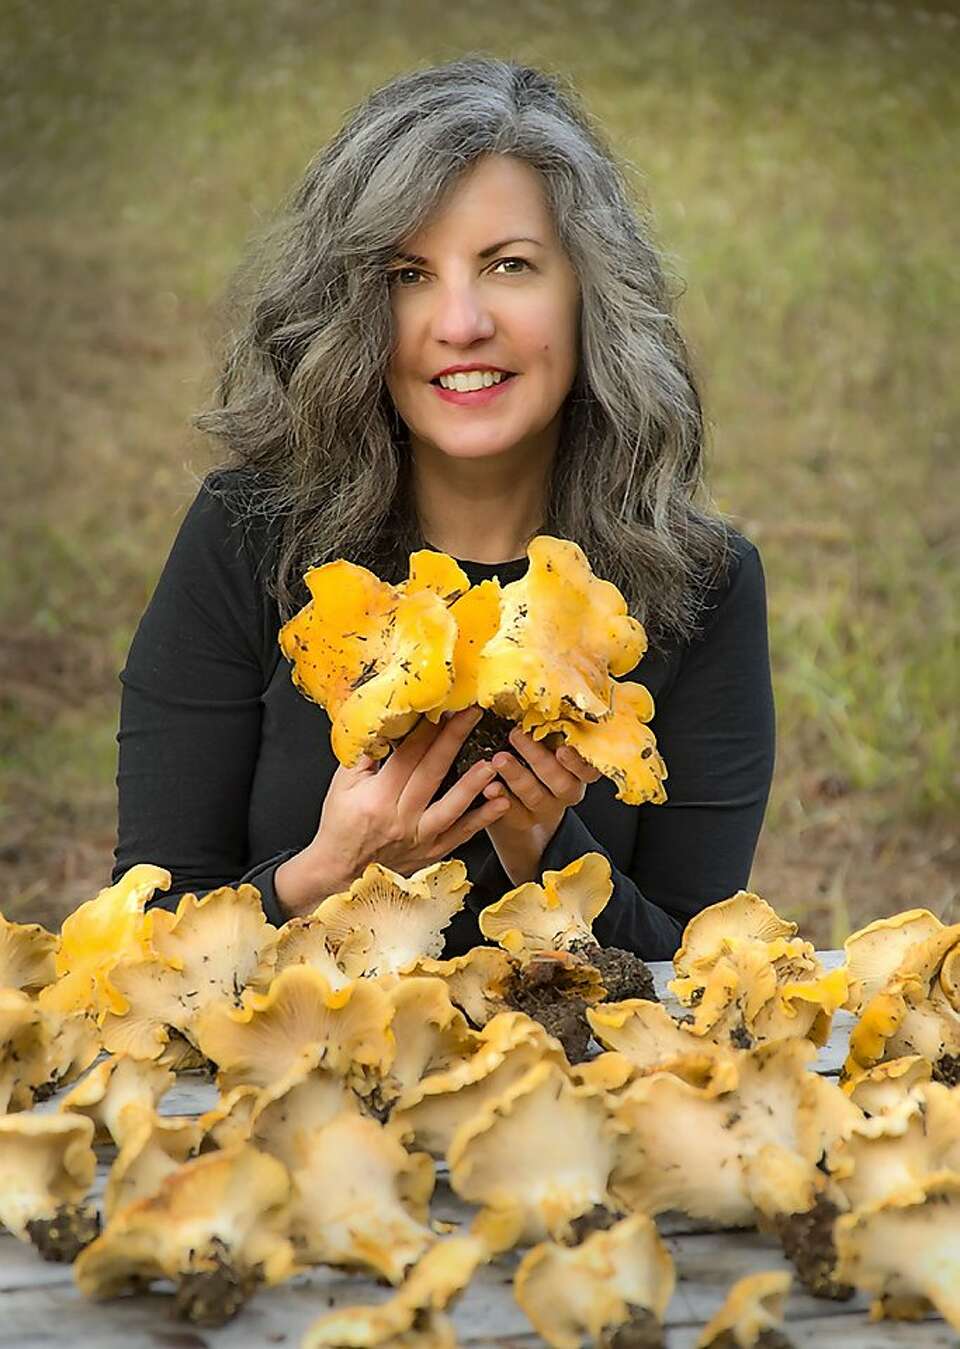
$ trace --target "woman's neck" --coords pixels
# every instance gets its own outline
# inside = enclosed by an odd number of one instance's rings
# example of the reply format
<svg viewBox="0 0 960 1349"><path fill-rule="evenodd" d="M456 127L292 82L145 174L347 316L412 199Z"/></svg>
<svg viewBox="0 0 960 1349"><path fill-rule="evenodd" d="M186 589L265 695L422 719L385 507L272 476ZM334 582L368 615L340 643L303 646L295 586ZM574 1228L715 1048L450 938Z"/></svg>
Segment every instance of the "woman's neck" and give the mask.
<svg viewBox="0 0 960 1349"><path fill-rule="evenodd" d="M480 562L502 562L524 556L529 540L541 529L544 517L549 463L528 460L521 466L506 461L510 456L462 461L446 455L417 450L413 457L413 488L422 533L430 546L459 559Z"/></svg>

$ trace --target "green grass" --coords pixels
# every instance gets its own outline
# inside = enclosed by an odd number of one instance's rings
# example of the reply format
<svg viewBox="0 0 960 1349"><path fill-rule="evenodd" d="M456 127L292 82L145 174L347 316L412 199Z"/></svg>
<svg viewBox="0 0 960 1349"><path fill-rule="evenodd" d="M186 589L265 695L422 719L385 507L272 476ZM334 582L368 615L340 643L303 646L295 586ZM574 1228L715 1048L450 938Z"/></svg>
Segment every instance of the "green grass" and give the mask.
<svg viewBox="0 0 960 1349"><path fill-rule="evenodd" d="M682 294L681 317L704 378L716 497L761 547L767 573L779 723L778 773L759 865L765 882L796 883L777 850L795 841L819 895L782 894L783 907L829 910L832 927L908 892L863 880L893 830L909 835L894 865L916 866L916 902L949 906L956 892L960 682L956 502L960 495L960 398L949 343L960 301L956 247L957 15L913 5L585 0L562 8L537 0L493 0L480 15L430 0L408 5L190 0L84 5L8 6L0 35L9 80L0 145L8 299L0 389L7 420L0 484L7 555L0 570L0 622L15 679L3 702L0 858L14 902L47 873L62 905L82 897L59 863L69 838L103 833L111 786L116 670L192 487L187 469L202 470L214 450L188 429L212 379L217 298L243 247L349 107L392 72L479 49L568 72L628 163L633 183L648 196ZM826 829L841 830L843 848L819 853ZM930 872L931 838L947 840Z"/></svg>

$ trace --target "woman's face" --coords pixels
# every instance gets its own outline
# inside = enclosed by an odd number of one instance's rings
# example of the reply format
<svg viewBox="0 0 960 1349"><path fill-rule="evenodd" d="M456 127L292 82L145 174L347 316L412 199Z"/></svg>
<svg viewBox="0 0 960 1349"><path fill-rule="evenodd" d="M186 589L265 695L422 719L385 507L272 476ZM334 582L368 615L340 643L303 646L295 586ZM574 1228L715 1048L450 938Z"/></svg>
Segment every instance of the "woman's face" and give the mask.
<svg viewBox="0 0 960 1349"><path fill-rule="evenodd" d="M510 452L550 459L556 447L563 403L572 385L579 361L579 286L572 267L557 238L539 174L525 162L506 156L489 156L468 171L426 226L407 240L389 268L394 341L386 384L398 413L410 431L413 450L432 451L461 460L487 458Z"/></svg>

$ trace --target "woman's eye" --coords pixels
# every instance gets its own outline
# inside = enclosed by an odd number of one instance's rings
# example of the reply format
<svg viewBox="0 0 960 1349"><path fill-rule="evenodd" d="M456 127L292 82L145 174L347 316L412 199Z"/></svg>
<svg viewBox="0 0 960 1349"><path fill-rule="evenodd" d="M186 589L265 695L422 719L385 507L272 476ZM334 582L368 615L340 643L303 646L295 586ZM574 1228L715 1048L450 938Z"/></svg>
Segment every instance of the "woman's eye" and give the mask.
<svg viewBox="0 0 960 1349"><path fill-rule="evenodd" d="M396 268L389 272L388 277L388 284L393 285L406 286L417 279L421 275L417 268L409 267Z"/></svg>
<svg viewBox="0 0 960 1349"><path fill-rule="evenodd" d="M518 257L512 257L499 259L494 265L494 269L502 267L507 267L507 274L520 274L521 271L528 269L530 265L525 259Z"/></svg>

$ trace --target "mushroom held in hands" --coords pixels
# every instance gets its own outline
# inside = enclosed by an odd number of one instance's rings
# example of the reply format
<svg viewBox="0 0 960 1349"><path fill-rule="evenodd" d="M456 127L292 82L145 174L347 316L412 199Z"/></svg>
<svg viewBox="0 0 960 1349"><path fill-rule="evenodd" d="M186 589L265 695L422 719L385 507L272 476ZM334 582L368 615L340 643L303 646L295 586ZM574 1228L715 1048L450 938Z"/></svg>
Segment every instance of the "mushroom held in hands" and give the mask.
<svg viewBox="0 0 960 1349"><path fill-rule="evenodd" d="M367 569L341 559L309 570L304 577L312 600L280 629L279 642L283 652L293 663L292 679L302 694L323 707L330 717L332 750L341 764L352 766L365 754L377 759L385 757L392 743L409 733L422 713L441 705L453 686L453 661L457 627L448 605L469 588L469 580L447 555L424 550L411 555L409 579L397 587L383 582Z"/></svg>
<svg viewBox="0 0 960 1349"><path fill-rule="evenodd" d="M327 897L314 912L327 931L329 943L336 952L338 964L350 978L407 971L419 958L440 956L443 945L443 931L462 906L470 887L464 862L450 858L421 869L408 879L375 862L368 865L347 891Z"/></svg>
<svg viewBox="0 0 960 1349"><path fill-rule="evenodd" d="M876 1317L891 1316L913 1319L924 1314L931 1305L956 1331L960 1331L960 1173L945 1170L930 1174L877 1202L839 1217L835 1225L839 1276L876 1298L870 1311Z"/></svg>
<svg viewBox="0 0 960 1349"><path fill-rule="evenodd" d="M45 1259L71 1262L82 1248L94 1239L100 1227L96 1213L83 1207L82 1202L93 1184L96 1162L92 1146L94 1123L83 1116L67 1114L37 1115L25 1112L0 1118L0 1223L22 1241L32 1241Z"/></svg>
<svg viewBox="0 0 960 1349"><path fill-rule="evenodd" d="M101 1235L75 1260L74 1277L81 1292L96 1300L109 1299L165 1278L176 1283L177 1314L200 1325L221 1325L238 1311L260 1283L277 1284L297 1271L288 1235L290 1180L286 1168L274 1158L243 1144L236 1147L203 1155L179 1167L164 1179L156 1193L118 1210Z"/></svg>
<svg viewBox="0 0 960 1349"><path fill-rule="evenodd" d="M661 1325L676 1284L673 1263L650 1218L638 1212L604 1230L596 1230L571 1249L546 1241L529 1250L518 1265L514 1281L514 1296L542 1338L557 1349L578 1349L585 1337L601 1347L626 1342L638 1349L658 1349L664 1343Z"/></svg>
<svg viewBox="0 0 960 1349"><path fill-rule="evenodd" d="M789 1272L772 1270L752 1274L738 1280L731 1288L722 1306L707 1324L697 1341L696 1349L789 1349L790 1341L781 1332L786 1300L790 1289L791 1279Z"/></svg>

